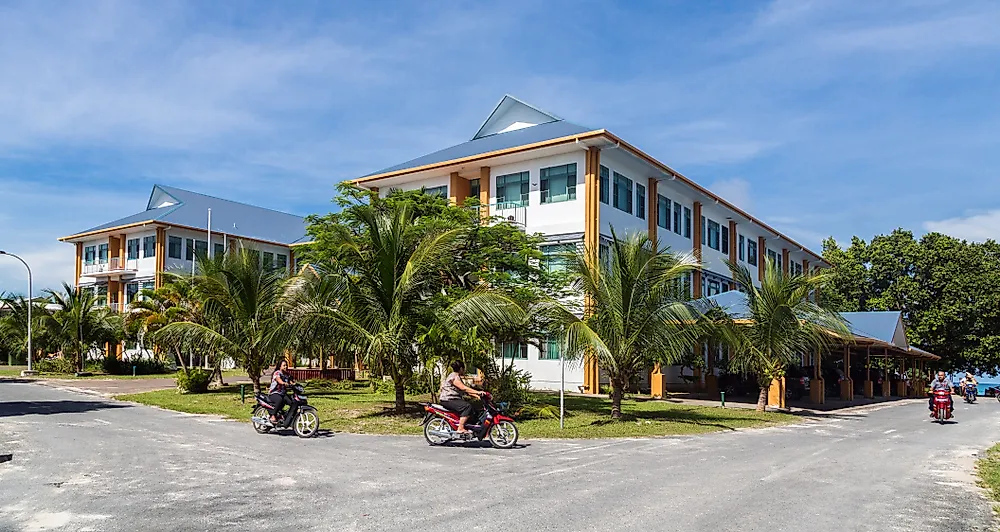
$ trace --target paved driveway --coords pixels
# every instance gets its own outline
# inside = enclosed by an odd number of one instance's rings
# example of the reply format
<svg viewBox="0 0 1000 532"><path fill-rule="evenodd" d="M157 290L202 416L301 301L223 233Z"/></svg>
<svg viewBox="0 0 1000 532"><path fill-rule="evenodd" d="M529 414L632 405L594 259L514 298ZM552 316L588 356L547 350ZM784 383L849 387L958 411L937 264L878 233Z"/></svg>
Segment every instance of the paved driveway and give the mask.
<svg viewBox="0 0 1000 532"><path fill-rule="evenodd" d="M780 428L665 439L567 441L526 441L524 448L507 451L479 448L429 448L421 438L335 434L311 440L254 433L249 425L110 401L35 384L0 382L0 453L13 452L13 461L0 465L0 530L437 530L708 531L987 530L991 523L991 506L970 483L974 455L1000 437L1000 405L994 400L957 408L957 423L943 427L929 422L924 405L913 403Z"/></svg>

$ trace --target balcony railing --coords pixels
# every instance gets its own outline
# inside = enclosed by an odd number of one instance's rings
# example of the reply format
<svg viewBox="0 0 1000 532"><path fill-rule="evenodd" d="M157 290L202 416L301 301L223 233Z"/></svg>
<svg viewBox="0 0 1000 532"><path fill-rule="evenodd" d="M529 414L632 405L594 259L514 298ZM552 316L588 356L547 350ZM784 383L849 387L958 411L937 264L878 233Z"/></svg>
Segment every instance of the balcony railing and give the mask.
<svg viewBox="0 0 1000 532"><path fill-rule="evenodd" d="M520 201L508 201L495 203L483 206L481 205L468 207L478 213L483 213L483 207L488 208L488 212L492 221L497 222L505 222L512 223L522 228L526 226L527 203Z"/></svg>
<svg viewBox="0 0 1000 532"><path fill-rule="evenodd" d="M89 275L109 273L122 273L138 271L138 259L122 260L119 258L111 258L108 262L102 263L85 264L83 267L83 275Z"/></svg>

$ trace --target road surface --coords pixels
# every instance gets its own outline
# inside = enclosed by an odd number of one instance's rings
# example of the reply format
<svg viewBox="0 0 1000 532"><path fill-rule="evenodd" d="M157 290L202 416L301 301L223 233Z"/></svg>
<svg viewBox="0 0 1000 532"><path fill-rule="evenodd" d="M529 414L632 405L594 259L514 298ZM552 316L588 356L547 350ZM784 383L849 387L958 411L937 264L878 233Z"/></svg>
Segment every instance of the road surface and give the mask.
<svg viewBox="0 0 1000 532"><path fill-rule="evenodd" d="M13 460L0 465L0 530L295 530L378 531L484 530L653 531L863 531L986 530L992 526L991 505L971 483L974 457L1000 437L1000 403L984 399L972 406L957 404L957 423L941 427L928 421L925 405L910 403L778 428L675 438L626 440L526 441L523 448L505 451L464 447L429 448L421 438L335 434L310 440L254 433L248 424L170 412L33 384L0 381L0 454L13 453Z"/></svg>

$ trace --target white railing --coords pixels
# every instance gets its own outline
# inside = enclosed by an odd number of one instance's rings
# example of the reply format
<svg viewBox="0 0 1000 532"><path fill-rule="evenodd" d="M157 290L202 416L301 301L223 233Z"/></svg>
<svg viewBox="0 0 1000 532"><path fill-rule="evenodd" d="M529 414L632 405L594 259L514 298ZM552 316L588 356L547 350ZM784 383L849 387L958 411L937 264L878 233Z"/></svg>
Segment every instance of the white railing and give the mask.
<svg viewBox="0 0 1000 532"><path fill-rule="evenodd" d="M492 221L497 222L510 222L523 228L526 224L527 211L526 202L514 201L502 202L484 205L468 207L478 213L482 212L483 207L488 208L488 213Z"/></svg>
<svg viewBox="0 0 1000 532"><path fill-rule="evenodd" d="M87 275L103 273L120 272L127 272L138 271L138 259L122 260L119 258L112 258L108 261L103 263L84 264L83 269L83 274Z"/></svg>

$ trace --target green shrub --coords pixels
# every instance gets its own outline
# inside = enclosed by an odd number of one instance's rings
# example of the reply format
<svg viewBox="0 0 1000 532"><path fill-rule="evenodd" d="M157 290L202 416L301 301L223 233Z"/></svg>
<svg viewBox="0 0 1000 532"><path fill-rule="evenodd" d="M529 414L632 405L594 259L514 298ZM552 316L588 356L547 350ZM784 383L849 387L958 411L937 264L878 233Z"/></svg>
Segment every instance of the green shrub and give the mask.
<svg viewBox="0 0 1000 532"><path fill-rule="evenodd" d="M303 384L307 391L325 392L342 391L351 391L355 389L356 385L354 381L347 380L339 381L334 381L327 379L310 379Z"/></svg>
<svg viewBox="0 0 1000 532"><path fill-rule="evenodd" d="M181 393L203 393L207 391L212 372L199 368L192 368L187 375L182 371L178 371L176 380L178 389Z"/></svg>
<svg viewBox="0 0 1000 532"><path fill-rule="evenodd" d="M144 358L129 360L120 360L115 357L105 357L103 361L101 370L106 373L114 375L132 375L134 366L136 375L146 375L168 373L169 369L168 365L164 362L160 360Z"/></svg>
<svg viewBox="0 0 1000 532"><path fill-rule="evenodd" d="M393 381L389 380L384 380L380 378L372 378L370 381L370 386L372 393L383 395L390 395L394 396L395 392L395 387Z"/></svg>
<svg viewBox="0 0 1000 532"><path fill-rule="evenodd" d="M72 373L76 372L76 366L75 361L67 358L42 358L44 359L34 361L33 368L34 370L45 373Z"/></svg>
<svg viewBox="0 0 1000 532"><path fill-rule="evenodd" d="M493 395L496 403L504 402L508 403L508 410L513 413L520 411L524 405L531 403L533 399L530 388L531 375L526 371L515 368L506 367L495 377L487 378L486 387Z"/></svg>

